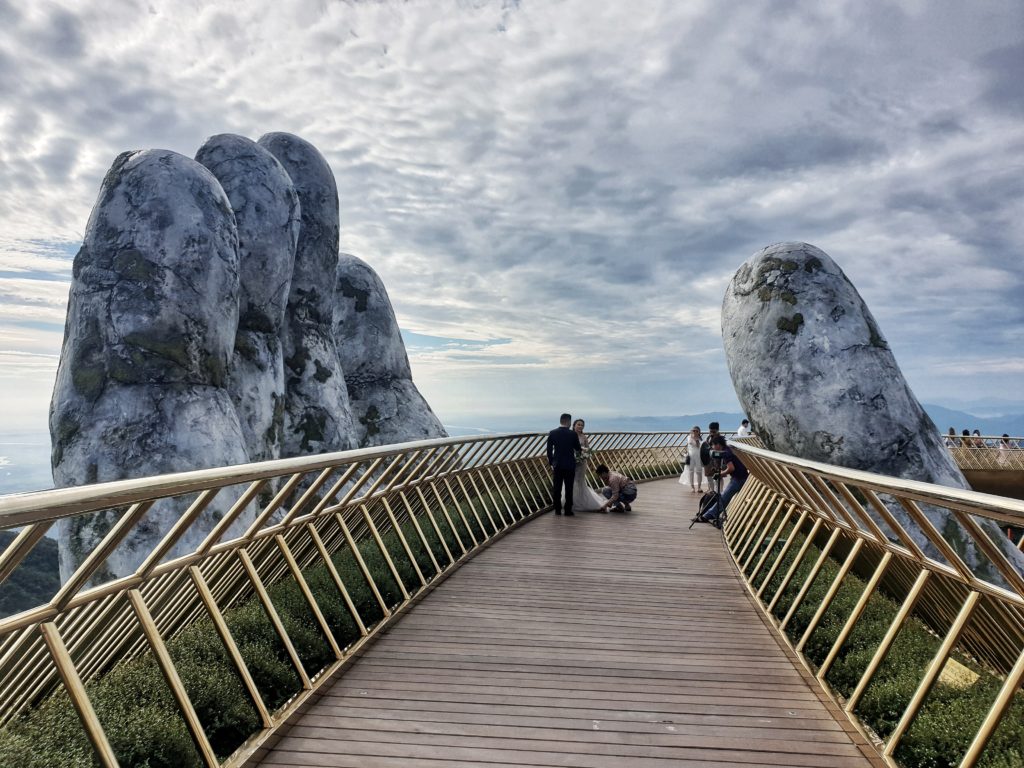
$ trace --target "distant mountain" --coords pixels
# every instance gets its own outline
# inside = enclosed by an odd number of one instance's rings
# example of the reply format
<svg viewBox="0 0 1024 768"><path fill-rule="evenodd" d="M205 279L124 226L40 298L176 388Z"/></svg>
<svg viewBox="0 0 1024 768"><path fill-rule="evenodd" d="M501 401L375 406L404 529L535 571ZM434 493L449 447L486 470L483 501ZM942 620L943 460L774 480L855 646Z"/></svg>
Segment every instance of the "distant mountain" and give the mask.
<svg viewBox="0 0 1024 768"><path fill-rule="evenodd" d="M969 400L959 400L955 399L947 401L945 407L964 412L979 417L998 417L1018 415L1024 414L1024 400L1013 400L1006 398L981 398Z"/></svg>
<svg viewBox="0 0 1024 768"><path fill-rule="evenodd" d="M940 432L944 433L952 426L959 435L965 429L973 430L978 429L983 435L1000 435L1004 433L1014 436L1024 435L1024 414L991 416L985 417L966 412L932 404L922 404L926 411L935 423Z"/></svg>
<svg viewBox="0 0 1024 768"><path fill-rule="evenodd" d="M742 414L730 412L705 412L698 414L675 416L650 416L636 417L624 416L594 419L587 425L594 432L607 431L668 432L687 432L694 426L699 426L704 434L708 431L708 424L713 421L719 422L721 431L735 431L744 417Z"/></svg>
<svg viewBox="0 0 1024 768"><path fill-rule="evenodd" d="M713 411L677 416L633 416L593 417L587 420L587 432L622 431L655 432L665 431L678 432L687 431L695 425L700 426L702 431L706 433L709 422L718 421L723 431L734 431L744 417L740 412ZM934 404L922 404L926 411L935 423L938 430L944 434L952 425L959 435L962 429L979 429L984 435L999 435L1005 433L1015 436L1024 436L1024 412L1015 415L983 416ZM476 426L445 426L453 437L491 433L520 432L545 432L553 427L552 418L548 416L499 417Z"/></svg>
<svg viewBox="0 0 1024 768"><path fill-rule="evenodd" d="M726 412L705 412L697 414L674 416L635 416L593 417L586 420L587 432L612 432L616 431L635 432L685 432L697 424L705 434L710 421L719 421L722 431L735 431L743 417L740 413ZM516 432L546 432L556 426L550 415L543 417L500 417L476 427L444 425L451 436L465 436L478 434Z"/></svg>
<svg viewBox="0 0 1024 768"><path fill-rule="evenodd" d="M53 598L60 585L58 566L57 544L54 540L45 537L38 542L30 553L0 587L0 617L5 617L44 604ZM0 552L4 551L17 534L10 531L0 531Z"/></svg>

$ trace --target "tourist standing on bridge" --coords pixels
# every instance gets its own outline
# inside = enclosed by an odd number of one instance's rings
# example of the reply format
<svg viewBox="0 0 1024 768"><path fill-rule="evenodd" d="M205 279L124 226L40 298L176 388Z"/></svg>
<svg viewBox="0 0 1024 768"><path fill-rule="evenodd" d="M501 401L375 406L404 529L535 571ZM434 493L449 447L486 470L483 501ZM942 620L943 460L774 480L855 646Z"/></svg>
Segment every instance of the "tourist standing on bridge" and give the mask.
<svg viewBox="0 0 1024 768"><path fill-rule="evenodd" d="M578 436L583 449L577 454L573 488L573 508L582 511L601 511L605 499L587 485L586 472L588 461L591 455L591 450L588 438L584 432L585 424L584 419L576 419L573 423L572 429Z"/></svg>
<svg viewBox="0 0 1024 768"><path fill-rule="evenodd" d="M709 423L709 433L707 437L700 447L700 460L704 477L709 478L709 484L712 473L717 470L717 462L712 462L711 451L711 442L714 437L719 434L719 424L716 420Z"/></svg>
<svg viewBox="0 0 1024 768"><path fill-rule="evenodd" d="M728 446L725 437L719 434L710 440L711 450L721 454L719 458L721 468L713 478L719 480L723 477L729 477L729 483L725 491L721 493L719 500L710 506L702 515L702 519L721 527L721 513L726 510L730 501L742 488L748 476L748 471Z"/></svg>
<svg viewBox="0 0 1024 768"><path fill-rule="evenodd" d="M561 501L562 492L564 488L564 515L573 516L573 486L576 467L576 455L583 450L578 434L570 428L571 414L563 413L560 418L560 426L549 433L546 449L548 462L553 471L552 496L555 514L561 514L563 509Z"/></svg>
<svg viewBox="0 0 1024 768"><path fill-rule="evenodd" d="M701 460L702 433L699 426L694 426L690 432L684 443L684 468L679 480L680 485L690 484L693 493L702 491L702 484L704 475Z"/></svg>
<svg viewBox="0 0 1024 768"><path fill-rule="evenodd" d="M736 433L736 437L747 437L752 434L749 420L743 419Z"/></svg>
<svg viewBox="0 0 1024 768"><path fill-rule="evenodd" d="M1010 451L1013 447L1011 444L1009 436L1007 433L1003 433L997 447L999 451L997 461L1000 465L1004 465L1008 463L1010 458Z"/></svg>

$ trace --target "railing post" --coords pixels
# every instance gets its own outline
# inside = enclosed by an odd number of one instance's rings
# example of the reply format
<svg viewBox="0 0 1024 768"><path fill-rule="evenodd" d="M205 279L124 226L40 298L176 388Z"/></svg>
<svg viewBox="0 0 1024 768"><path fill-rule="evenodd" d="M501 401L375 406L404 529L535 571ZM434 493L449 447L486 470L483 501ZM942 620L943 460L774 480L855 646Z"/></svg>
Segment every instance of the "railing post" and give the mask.
<svg viewBox="0 0 1024 768"><path fill-rule="evenodd" d="M387 499L388 498L381 499L383 507L395 533L398 537L403 549L413 568L422 586L426 587L427 581L405 536L401 529L398 521Z"/></svg>
<svg viewBox="0 0 1024 768"><path fill-rule="evenodd" d="M858 538L855 542L825 595L795 648L798 652L802 651L806 644L817 627L824 614L831 604L843 581L856 560L864 543L863 539Z"/></svg>
<svg viewBox="0 0 1024 768"><path fill-rule="evenodd" d="M159 667L181 711L186 724L199 750L201 758L209 768L218 768L219 762L211 746L162 638L141 594L137 589L130 589L127 595L150 648L153 652Z"/></svg>
<svg viewBox="0 0 1024 768"><path fill-rule="evenodd" d="M304 689L308 690L312 688L312 683L271 599L248 553L243 550L238 550L237 556L241 561L259 599L288 655Z"/></svg>
<svg viewBox="0 0 1024 768"><path fill-rule="evenodd" d="M362 636L366 636L368 631L349 592L332 560L331 556L314 525L310 522L306 524L306 528L320 555L345 604L348 611Z"/></svg>
<svg viewBox="0 0 1024 768"><path fill-rule="evenodd" d="M821 551L817 560L801 586L786 614L779 625L779 631L784 630L800 605L821 570L840 534L840 529L835 528Z"/></svg>
<svg viewBox="0 0 1024 768"><path fill-rule="evenodd" d="M435 571L435 577L443 570L438 561L416 517L415 512L404 491L399 491L398 496L401 501L425 551Z"/></svg>
<svg viewBox="0 0 1024 768"><path fill-rule="evenodd" d="M788 569L772 599L768 606L768 611L770 614L778 601L786 590L792 578L806 553L812 544L815 537L822 524L821 518L817 518L814 522L811 530L805 539L800 549L792 563Z"/></svg>
<svg viewBox="0 0 1024 768"><path fill-rule="evenodd" d="M204 605L260 717L263 728L269 728L273 726L273 720L244 660L235 642L219 608L199 568L192 565L189 569L190 575Z"/></svg>
<svg viewBox="0 0 1024 768"><path fill-rule="evenodd" d="M355 560L363 576L379 605L385 618L391 616L391 609L384 599L371 573L364 560L357 544L353 537L349 528L340 512L337 512L334 517Z"/></svg>
<svg viewBox="0 0 1024 768"><path fill-rule="evenodd" d="M871 681L875 673L888 652L898 633L905 623L928 580L930 572L926 570L921 570L884 636L871 660L862 675L855 689L847 699L844 709L847 713L852 713L856 707Z"/></svg>
<svg viewBox="0 0 1024 768"><path fill-rule="evenodd" d="M408 600L410 596L401 576L392 559L365 504L360 504L359 508L370 533L381 553L404 599Z"/></svg>
<svg viewBox="0 0 1024 768"><path fill-rule="evenodd" d="M809 514L808 510L802 510L800 516L794 525L786 542L775 559L771 567L756 592L756 596L760 599L762 594L781 565L784 561L787 554L794 544L796 536L801 529Z"/></svg>
<svg viewBox="0 0 1024 768"><path fill-rule="evenodd" d="M786 511L781 520L778 526L766 544L760 558L751 571L748 577L748 581L752 583L761 569L780 538L782 533L792 518L794 507L793 503L787 503L784 497L780 497L780 502L786 505Z"/></svg>
<svg viewBox="0 0 1024 768"><path fill-rule="evenodd" d="M887 551L883 556L862 593L858 601L833 644L826 658L819 667L817 674L817 679L824 681L829 670L837 657L839 652L866 608L868 603L893 557L892 553Z"/></svg>
<svg viewBox="0 0 1024 768"><path fill-rule="evenodd" d="M981 594L972 590L968 595L956 619L948 632L895 729L888 739L883 750L883 755L892 756L902 738L920 709L925 699L946 662L959 635L969 618Z"/></svg>
<svg viewBox="0 0 1024 768"><path fill-rule="evenodd" d="M972 741L960 764L960 768L972 768L980 757L993 734L1018 693L1024 679L1024 650L1018 657L1016 662L1004 681L997 696L987 714L979 730Z"/></svg>
<svg viewBox="0 0 1024 768"><path fill-rule="evenodd" d="M39 628L73 705L79 716L86 734L93 747L96 756L104 768L119 768L119 764L103 728L96 715L87 693L58 629L53 622L44 622Z"/></svg>

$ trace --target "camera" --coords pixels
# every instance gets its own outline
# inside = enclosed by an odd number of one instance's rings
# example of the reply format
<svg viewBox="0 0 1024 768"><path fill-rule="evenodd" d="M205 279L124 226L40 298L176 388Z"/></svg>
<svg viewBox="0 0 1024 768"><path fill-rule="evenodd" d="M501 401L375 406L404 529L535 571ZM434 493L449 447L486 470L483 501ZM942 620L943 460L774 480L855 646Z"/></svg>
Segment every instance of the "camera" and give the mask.
<svg viewBox="0 0 1024 768"><path fill-rule="evenodd" d="M710 453L711 458L715 459L719 459L725 456L725 451L715 450L711 450Z"/></svg>

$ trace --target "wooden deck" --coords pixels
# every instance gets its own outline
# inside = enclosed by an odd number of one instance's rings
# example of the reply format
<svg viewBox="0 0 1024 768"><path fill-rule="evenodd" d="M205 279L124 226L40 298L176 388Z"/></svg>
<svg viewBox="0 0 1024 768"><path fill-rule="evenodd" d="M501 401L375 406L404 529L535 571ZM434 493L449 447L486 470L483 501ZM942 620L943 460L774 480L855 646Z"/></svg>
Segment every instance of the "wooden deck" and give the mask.
<svg viewBox="0 0 1024 768"><path fill-rule="evenodd" d="M644 484L629 515L584 514L569 518L547 514L502 538L452 575L365 652L262 759L265 766L358 766L362 768L567 766L597 768L683 766L862 766L881 764L841 714L808 684L808 677L764 623L738 578L718 532L707 525L686 530L696 497L673 480Z"/></svg>

